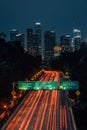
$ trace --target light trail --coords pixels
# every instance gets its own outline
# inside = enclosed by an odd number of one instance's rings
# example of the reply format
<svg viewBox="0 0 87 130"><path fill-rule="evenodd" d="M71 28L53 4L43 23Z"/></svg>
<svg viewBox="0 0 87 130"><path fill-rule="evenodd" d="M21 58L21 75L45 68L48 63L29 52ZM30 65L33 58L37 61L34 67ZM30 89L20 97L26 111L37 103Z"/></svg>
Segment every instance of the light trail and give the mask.
<svg viewBox="0 0 87 130"><path fill-rule="evenodd" d="M66 106L64 106L64 111L65 123L65 130L68 130L67 121L67 117L66 110Z"/></svg>
<svg viewBox="0 0 87 130"><path fill-rule="evenodd" d="M32 118L34 113L39 101L42 94L42 90L41 92L39 91L38 90L38 94L37 94L35 99L33 103L32 103L30 108L29 109L28 113L26 114L25 119L21 125L19 129L20 130L26 130ZM36 104L35 105L35 103L36 103ZM25 126L25 124L26 124L26 125Z"/></svg>
<svg viewBox="0 0 87 130"><path fill-rule="evenodd" d="M48 105L49 93L50 95L49 91L47 91L47 95L44 101L44 108L42 118L40 125L40 126L39 130L42 130L43 124L45 118L46 110Z"/></svg>
<svg viewBox="0 0 87 130"><path fill-rule="evenodd" d="M53 129L51 130L56 130L56 109L57 105L56 107L57 103L57 90L53 90L52 93L52 97L50 105L50 108L48 116L48 120L46 128L46 130Z"/></svg>
<svg viewBox="0 0 87 130"><path fill-rule="evenodd" d="M53 127L54 125L53 129L56 130L56 113L57 109L56 111L57 107L57 94L58 94L56 90L54 90L54 114L53 123L54 123Z"/></svg>
<svg viewBox="0 0 87 130"><path fill-rule="evenodd" d="M38 121L36 121L34 126L34 130L38 130L36 129L40 130L39 129L41 130L43 125L44 120L47 107L49 97L49 93L50 92L46 91L43 98L43 102L41 104L38 114L36 120Z"/></svg>
<svg viewBox="0 0 87 130"><path fill-rule="evenodd" d="M52 100L51 98L50 108L48 116L48 120L46 128L46 130L49 130L49 125L51 128L50 124L51 126L50 121L51 119L52 121L51 117L52 119L51 114L52 104ZM53 95L52 96L53 98Z"/></svg>
<svg viewBox="0 0 87 130"><path fill-rule="evenodd" d="M5 129L8 130L12 128L16 128L15 127L18 123L20 121L21 117L20 115L22 114L22 116L25 112L25 109L24 109L28 103L30 99L31 101L33 97L32 98L30 97L34 94L32 93L30 93L30 95L28 99L26 100L25 101L20 109L11 121L11 123L9 123L7 128Z"/></svg>
<svg viewBox="0 0 87 130"><path fill-rule="evenodd" d="M63 115L62 106L60 104L60 130L62 130L63 126Z"/></svg>
<svg viewBox="0 0 87 130"><path fill-rule="evenodd" d="M60 105L60 130L64 130L62 129L67 130L68 130L67 117L66 110L66 106L64 105L65 106Z"/></svg>

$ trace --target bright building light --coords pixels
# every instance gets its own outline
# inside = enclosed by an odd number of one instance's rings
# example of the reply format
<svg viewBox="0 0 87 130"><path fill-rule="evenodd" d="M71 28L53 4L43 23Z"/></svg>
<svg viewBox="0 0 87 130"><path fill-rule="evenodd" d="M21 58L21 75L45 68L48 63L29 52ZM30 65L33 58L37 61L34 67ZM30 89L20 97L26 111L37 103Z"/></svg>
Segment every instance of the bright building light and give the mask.
<svg viewBox="0 0 87 130"><path fill-rule="evenodd" d="M74 32L79 32L81 31L77 29L73 29Z"/></svg>
<svg viewBox="0 0 87 130"><path fill-rule="evenodd" d="M42 24L39 22L34 23L37 25L38 25Z"/></svg>

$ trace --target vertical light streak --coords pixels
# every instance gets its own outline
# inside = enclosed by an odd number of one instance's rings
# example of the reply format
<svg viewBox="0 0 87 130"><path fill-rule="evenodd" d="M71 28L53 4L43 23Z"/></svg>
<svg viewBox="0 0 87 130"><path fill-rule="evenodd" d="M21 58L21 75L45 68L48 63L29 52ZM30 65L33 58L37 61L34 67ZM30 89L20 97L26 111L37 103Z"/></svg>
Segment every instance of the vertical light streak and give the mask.
<svg viewBox="0 0 87 130"><path fill-rule="evenodd" d="M51 115L52 117L51 113L52 115L51 111L52 113L52 102L53 94L52 95L51 100L49 113L48 116L48 120L46 128L46 130L49 130L49 127L51 127L50 120L52 120L51 117L52 119ZM53 93L53 91L51 92Z"/></svg>
<svg viewBox="0 0 87 130"><path fill-rule="evenodd" d="M56 130L56 112L57 100L57 90L54 90L54 110L53 114L54 112L53 121L53 130Z"/></svg>
<svg viewBox="0 0 87 130"><path fill-rule="evenodd" d="M49 96L50 92L48 91L47 90L48 94L47 97L45 98L47 98L44 103L45 107L44 105L44 109L41 122L40 125L40 129L38 130L42 130L42 128L44 120L47 107L48 103Z"/></svg>
<svg viewBox="0 0 87 130"><path fill-rule="evenodd" d="M67 130L67 118L66 111L66 107L64 105L64 111L65 123L65 130Z"/></svg>
<svg viewBox="0 0 87 130"><path fill-rule="evenodd" d="M62 105L60 105L60 130L62 130L63 126L63 112Z"/></svg>

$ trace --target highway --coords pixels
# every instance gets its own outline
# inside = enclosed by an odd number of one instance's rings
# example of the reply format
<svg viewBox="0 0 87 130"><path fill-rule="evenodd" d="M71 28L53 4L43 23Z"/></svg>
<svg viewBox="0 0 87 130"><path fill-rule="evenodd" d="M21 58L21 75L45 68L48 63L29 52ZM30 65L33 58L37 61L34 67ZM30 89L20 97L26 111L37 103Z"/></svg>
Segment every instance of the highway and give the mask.
<svg viewBox="0 0 87 130"><path fill-rule="evenodd" d="M71 122L69 110L67 101L66 97L67 95L67 91L51 90L36 90L29 92L29 93L26 98L23 102L21 106L13 117L6 123L5 124L1 129L2 130L75 130L73 129L72 128L72 122ZM58 72L54 71L45 71L45 73L41 79L39 80L42 81L57 81L61 80L58 78L60 77Z"/></svg>

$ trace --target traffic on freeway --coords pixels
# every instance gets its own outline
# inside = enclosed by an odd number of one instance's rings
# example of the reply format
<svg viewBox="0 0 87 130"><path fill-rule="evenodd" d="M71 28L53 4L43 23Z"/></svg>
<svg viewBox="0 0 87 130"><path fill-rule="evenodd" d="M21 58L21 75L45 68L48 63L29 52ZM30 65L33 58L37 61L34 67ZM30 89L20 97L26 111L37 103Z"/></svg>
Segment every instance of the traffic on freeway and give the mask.
<svg viewBox="0 0 87 130"><path fill-rule="evenodd" d="M74 128L72 127L72 123L73 124L71 119L70 114L66 97L67 96L67 92L66 91L56 90L34 90L30 92L29 92L25 99L20 106L13 116L11 116L7 122L2 126L1 130L74 130ZM59 72L53 71L45 71L44 75L41 77L40 81L59 81L60 79Z"/></svg>

